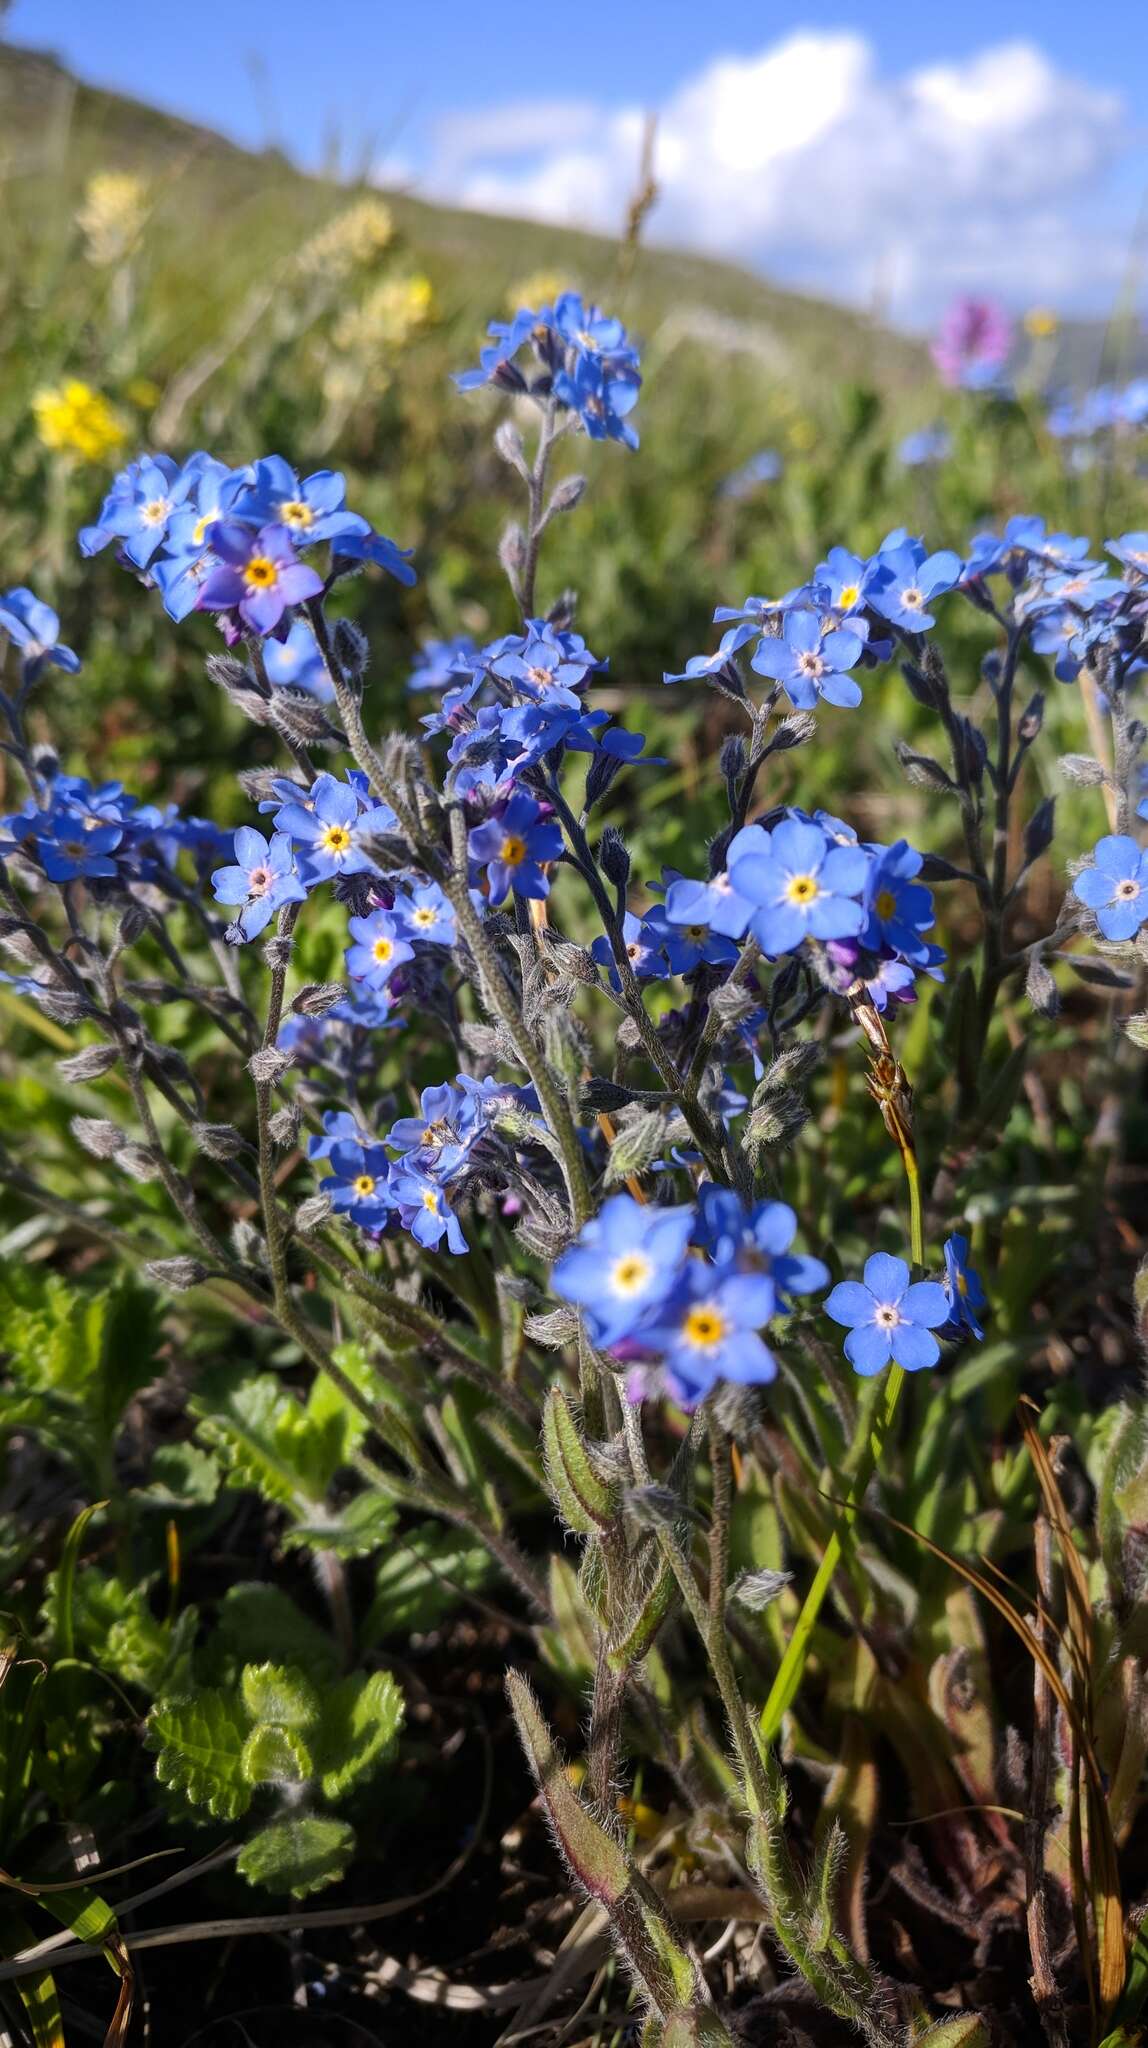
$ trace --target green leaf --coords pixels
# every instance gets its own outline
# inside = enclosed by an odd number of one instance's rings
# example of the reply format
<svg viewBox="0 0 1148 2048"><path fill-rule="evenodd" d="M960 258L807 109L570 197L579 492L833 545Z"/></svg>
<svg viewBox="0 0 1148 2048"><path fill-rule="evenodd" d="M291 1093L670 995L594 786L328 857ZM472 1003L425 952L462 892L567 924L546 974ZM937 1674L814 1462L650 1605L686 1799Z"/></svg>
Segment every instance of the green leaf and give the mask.
<svg viewBox="0 0 1148 2048"><path fill-rule="evenodd" d="M319 1702L308 1680L297 1670L267 1663L245 1666L241 1679L241 1693L249 1718L258 1723L268 1723L292 1729L309 1729L319 1719Z"/></svg>
<svg viewBox="0 0 1148 2048"><path fill-rule="evenodd" d="M607 1484L596 1472L577 1417L565 1391L556 1385L549 1388L543 1410L543 1450L546 1473L554 1502L568 1527L577 1534L592 1535L611 1527L618 1513L619 1487Z"/></svg>
<svg viewBox="0 0 1148 2048"><path fill-rule="evenodd" d="M368 1556L388 1545L393 1537L398 1518L394 1504L376 1492L363 1492L353 1497L338 1513L300 1519L283 1533L284 1547L328 1551L344 1560Z"/></svg>
<svg viewBox="0 0 1148 2048"><path fill-rule="evenodd" d="M249 1729L238 1697L217 1688L206 1688L193 1695L160 1702L149 1719L148 1740L158 1751L156 1771L161 1783L182 1794L193 1805L204 1806L217 1820L237 1820L251 1804L251 1787L243 1775L242 1760Z"/></svg>
<svg viewBox="0 0 1148 2048"><path fill-rule="evenodd" d="M314 1742L315 1758L324 1798L336 1803L355 1785L374 1773L393 1751L406 1709L401 1691L389 1672L375 1672L368 1676L354 1675L323 1692L321 1721Z"/></svg>
<svg viewBox="0 0 1148 2048"><path fill-rule="evenodd" d="M494 1570L488 1553L459 1533L432 1521L408 1530L383 1559L377 1570L375 1597L362 1625L361 1640L367 1648L393 1635L433 1629L458 1604L460 1590L477 1591L487 1584Z"/></svg>
<svg viewBox="0 0 1148 2048"><path fill-rule="evenodd" d="M365 1423L323 1375L318 1376L304 1405L278 1379L266 1374L237 1379L228 1371L212 1373L201 1382L191 1407L200 1419L200 1435L222 1452L229 1487L253 1488L275 1503L302 1510L322 1503L337 1472L346 1464L365 1432Z"/></svg>
<svg viewBox="0 0 1148 2048"><path fill-rule="evenodd" d="M319 1687L337 1672L339 1660L336 1646L326 1631L308 1617L280 1587L254 1582L241 1582L229 1589L219 1606L216 1630L204 1657L206 1675L219 1682L229 1680L237 1684L242 1668L249 1663L282 1663L304 1670Z"/></svg>
<svg viewBox="0 0 1148 2048"><path fill-rule="evenodd" d="M244 1747L241 1762L243 1776L250 1784L301 1784L307 1782L313 1773L311 1755L301 1736L294 1729L273 1725L261 1725L253 1729Z"/></svg>
<svg viewBox="0 0 1148 2048"><path fill-rule="evenodd" d="M138 1490L133 1497L142 1507L153 1507L168 1513L211 1507L218 1493L222 1476L219 1459L196 1443L190 1442L160 1446L151 1455L149 1466L151 1478L148 1486Z"/></svg>
<svg viewBox="0 0 1148 2048"><path fill-rule="evenodd" d="M258 1832L246 1843L237 1860L237 1868L250 1884L301 1898L341 1879L355 1850L355 1833L347 1823L330 1817L312 1815L275 1823Z"/></svg>
<svg viewBox="0 0 1148 2048"><path fill-rule="evenodd" d="M74 1595L76 1572L79 1550L89 1523L108 1503L101 1501L93 1503L81 1510L71 1525L63 1546L60 1564L54 1578L56 1639L61 1657L72 1658L75 1650Z"/></svg>

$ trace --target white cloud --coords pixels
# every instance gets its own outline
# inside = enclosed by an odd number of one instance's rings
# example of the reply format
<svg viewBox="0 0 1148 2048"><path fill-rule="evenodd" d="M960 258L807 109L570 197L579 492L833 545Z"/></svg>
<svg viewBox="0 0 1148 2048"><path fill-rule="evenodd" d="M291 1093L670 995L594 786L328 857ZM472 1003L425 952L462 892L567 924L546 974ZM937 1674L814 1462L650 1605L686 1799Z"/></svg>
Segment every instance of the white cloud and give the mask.
<svg viewBox="0 0 1148 2048"><path fill-rule="evenodd" d="M852 33L800 32L749 56L720 56L679 87L659 111L656 163L661 195L651 228L658 239L742 258L791 283L863 303L880 287L899 315L927 318L953 290L987 285L1019 304L1038 296L1075 304L1103 303L1122 264L1126 237L1105 198L1105 180L1129 147L1126 109L1121 98L1058 69L1030 43L1008 42L959 63L929 66L896 77L881 71L870 42ZM441 123L427 185L469 206L608 230L618 227L636 182L646 110L640 107L604 108L582 103L516 104Z"/></svg>

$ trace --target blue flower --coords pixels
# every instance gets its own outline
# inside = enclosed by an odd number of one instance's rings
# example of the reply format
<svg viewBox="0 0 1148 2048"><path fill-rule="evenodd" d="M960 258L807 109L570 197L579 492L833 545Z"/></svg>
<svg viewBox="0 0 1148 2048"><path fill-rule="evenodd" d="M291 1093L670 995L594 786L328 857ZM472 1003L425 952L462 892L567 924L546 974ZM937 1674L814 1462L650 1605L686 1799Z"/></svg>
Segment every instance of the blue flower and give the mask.
<svg viewBox="0 0 1148 2048"><path fill-rule="evenodd" d="M1108 551L1125 565L1139 579L1148 579L1148 531L1131 531L1122 535L1116 540L1109 540L1106 544Z"/></svg>
<svg viewBox="0 0 1148 2048"><path fill-rule="evenodd" d="M329 1153L332 1175L320 1182L320 1190L329 1195L334 1210L365 1230L377 1232L384 1228L389 1214L395 1205L390 1188L391 1161L379 1143L363 1144L357 1133L352 1139L335 1141Z"/></svg>
<svg viewBox="0 0 1148 2048"><path fill-rule="evenodd" d="M413 885L409 892L396 894L391 913L403 938L414 943L454 944L456 940L456 918L454 909L438 884L427 883Z"/></svg>
<svg viewBox="0 0 1148 2048"><path fill-rule="evenodd" d="M826 600L834 610L845 615L856 614L864 605L868 590L877 573L877 563L868 561L839 546L834 546L814 572L814 585L824 589Z"/></svg>
<svg viewBox="0 0 1148 2048"><path fill-rule="evenodd" d="M189 493L199 470L189 463L181 471L169 456L144 456L118 479L101 510L98 531L122 541L122 551L130 563L139 569L145 568L165 538L173 516ZM95 552L94 546L84 548L84 552Z"/></svg>
<svg viewBox="0 0 1148 2048"><path fill-rule="evenodd" d="M881 851L871 864L866 881L863 902L869 916L862 940L874 952L886 946L907 963L925 963L929 954L929 943L920 936L934 924L932 891L914 881L923 863L923 856L903 839Z"/></svg>
<svg viewBox="0 0 1148 2048"><path fill-rule="evenodd" d="M606 667L587 649L580 635L556 630L547 621L529 620L525 634L510 636L490 662L491 673L512 682L523 695L535 700L543 699L549 705L564 704L580 710L580 699L575 693L584 686L589 673Z"/></svg>
<svg viewBox="0 0 1148 2048"><path fill-rule="evenodd" d="M720 484L718 491L720 497L740 500L749 496L761 485L776 482L784 472L784 465L781 457L774 449L762 449Z"/></svg>
<svg viewBox="0 0 1148 2048"><path fill-rule="evenodd" d="M310 1159L330 1157L335 1146L341 1144L354 1144L365 1150L377 1142L362 1126L351 1111L326 1111L322 1113L323 1135L315 1134L308 1139L307 1152Z"/></svg>
<svg viewBox="0 0 1148 2048"><path fill-rule="evenodd" d="M693 1219L691 1207L662 1208L640 1203L628 1194L613 1195L583 1228L575 1245L558 1260L551 1275L551 1291L559 1298L582 1306L593 1343L608 1349L634 1334L668 1297L685 1261Z"/></svg>
<svg viewBox="0 0 1148 2048"><path fill-rule="evenodd" d="M881 554L878 572L869 588L868 599L873 608L892 623L914 632L930 628L936 623L928 605L936 596L953 589L961 578L963 566L959 557L949 549L927 556L919 542L909 542Z"/></svg>
<svg viewBox="0 0 1148 2048"><path fill-rule="evenodd" d="M235 864L216 870L211 877L217 903L242 906L235 924L242 938L250 940L265 928L275 911L287 902L304 900L307 892L294 869L294 859L290 837L277 831L269 842L252 827L240 827L234 838Z"/></svg>
<svg viewBox="0 0 1148 2048"><path fill-rule="evenodd" d="M400 549L391 539L378 533L360 515L343 515L340 524L330 537L332 556L348 561L369 562L406 586L413 586L417 581L417 574L409 561L413 550Z"/></svg>
<svg viewBox="0 0 1148 2048"><path fill-rule="evenodd" d="M487 868L490 903L501 903L509 891L527 898L542 899L549 895L550 885L540 863L557 860L564 850L561 829L552 820L543 820L540 807L529 795L516 794L499 814L469 832L468 850L472 860Z"/></svg>
<svg viewBox="0 0 1148 2048"><path fill-rule="evenodd" d="M954 1234L944 1244L945 1274L943 1285L950 1309L947 1331L966 1332L979 1341L983 1341L984 1332L977 1317L988 1305L987 1296L978 1274L968 1264L969 1241L961 1234Z"/></svg>
<svg viewBox="0 0 1148 2048"><path fill-rule="evenodd" d="M394 830L396 820L390 809L383 805L362 809L360 792L355 786L324 773L317 777L305 803L289 801L275 814L276 831L289 834L301 848L301 876L309 886L342 875L377 871L366 849L366 842Z"/></svg>
<svg viewBox="0 0 1148 2048"><path fill-rule="evenodd" d="M866 916L857 900L866 883L871 857L860 847L831 845L820 826L789 818L772 831L768 852L744 852L731 863L730 876L735 892L756 906L750 927L765 952L773 958L796 949L808 935L822 941L860 933Z"/></svg>
<svg viewBox="0 0 1148 2048"><path fill-rule="evenodd" d="M623 917L622 934L630 967L637 978L665 978L666 962L661 950L662 936L649 920L644 921L628 911ZM611 986L617 991L621 986L610 940L605 934L594 941L590 949L593 959L600 965L608 969Z"/></svg>
<svg viewBox="0 0 1148 2048"><path fill-rule="evenodd" d="M268 639L263 650L264 665L269 682L274 686L288 686L305 692L322 702L330 701L334 694L334 688L313 631L306 619L297 618L291 626L285 640Z"/></svg>
<svg viewBox="0 0 1148 2048"><path fill-rule="evenodd" d="M641 379L636 370L626 366L615 372L615 366L592 355L583 354L578 357L573 372L561 369L554 379L554 395L561 404L576 412L586 433L593 439L613 438L635 450L639 444L638 435L626 418L638 400Z"/></svg>
<svg viewBox="0 0 1148 2048"><path fill-rule="evenodd" d="M655 906L645 917L645 928L656 940L664 952L671 974L688 974L701 965L731 965L737 959L737 948L731 939L717 932L704 920L684 919L671 914L667 898L667 904Z"/></svg>
<svg viewBox="0 0 1148 2048"><path fill-rule="evenodd" d="M1100 840L1093 851L1093 866L1086 868L1075 877L1072 886L1076 897L1095 912L1099 928L1104 938L1116 942L1131 940L1148 918L1148 856L1129 835L1107 835Z"/></svg>
<svg viewBox="0 0 1148 2048"><path fill-rule="evenodd" d="M939 424L911 432L899 444L896 453L898 462L904 467L911 468L935 465L947 460L952 452L952 438L947 428Z"/></svg>
<svg viewBox="0 0 1148 2048"><path fill-rule="evenodd" d="M387 911L379 909L366 916L349 918L349 932L355 943L348 948L345 956L348 973L370 990L383 989L398 966L413 958L413 947L399 936L395 920Z"/></svg>
<svg viewBox="0 0 1148 2048"><path fill-rule="evenodd" d="M0 595L0 628L22 652L22 679L29 684L35 681L47 665L53 665L68 673L77 673L81 667L80 660L71 648L59 642L59 618L55 611L26 587L20 586Z"/></svg>
<svg viewBox="0 0 1148 2048"><path fill-rule="evenodd" d="M775 1285L780 1310L786 1307L784 1296L810 1292L828 1285L829 1270L821 1260L789 1251L798 1226L794 1210L782 1202L767 1199L746 1208L735 1192L706 1181L698 1190L698 1217L693 1240L721 1266L732 1265L738 1270L768 1273Z"/></svg>
<svg viewBox="0 0 1148 2048"><path fill-rule="evenodd" d="M254 462L249 481L233 496L230 515L259 527L277 525L286 528L296 546L304 546L331 538L347 520L345 478L338 472L319 471L301 481L283 457L274 454Z"/></svg>
<svg viewBox="0 0 1148 2048"><path fill-rule="evenodd" d="M458 1172L487 1125L485 1098L453 1081L424 1088L420 1097L420 1115L398 1119L387 1134L386 1145L407 1155L407 1162L441 1183Z"/></svg>
<svg viewBox="0 0 1148 2048"><path fill-rule="evenodd" d="M469 635L460 635L448 640L429 639L423 643L407 681L407 688L412 692L444 690L460 677L470 674L478 654L477 646Z"/></svg>
<svg viewBox="0 0 1148 2048"><path fill-rule="evenodd" d="M758 1333L777 1311L776 1288L766 1273L743 1273L714 1266L706 1261L688 1261L670 1300L641 1334L642 1345L661 1354L674 1397L691 1406L705 1397L719 1380L765 1384L776 1376L776 1359Z"/></svg>
<svg viewBox="0 0 1148 2048"><path fill-rule="evenodd" d="M903 1260L877 1252L866 1261L863 1283L851 1281L837 1284L825 1302L825 1313L850 1331L844 1342L845 1354L860 1375L872 1376L892 1360L909 1372L935 1365L941 1350L931 1331L947 1323L951 1307L942 1285L927 1280L910 1284L909 1267Z"/></svg>
<svg viewBox="0 0 1148 2048"><path fill-rule="evenodd" d="M520 307L510 323L490 322L487 331L492 341L481 350L479 367L454 374L453 380L459 389L466 391L494 381L506 381L504 375L526 341L552 329L552 316L548 308L539 313ZM525 383L520 374L513 372L510 380L511 388L522 389Z"/></svg>
<svg viewBox="0 0 1148 2048"><path fill-rule="evenodd" d="M468 1246L459 1222L442 1188L428 1175L404 1163L391 1167L390 1192L404 1229L408 1230L417 1243L427 1249L437 1247L445 1235L448 1249L455 1254L466 1253Z"/></svg>
<svg viewBox="0 0 1148 2048"><path fill-rule="evenodd" d="M859 635L807 611L794 609L785 615L781 639L763 637L750 660L752 669L779 682L798 709L811 709L822 695L829 703L845 708L855 707L863 699L859 685L845 672L859 663L865 646Z"/></svg>
<svg viewBox="0 0 1148 2048"><path fill-rule="evenodd" d="M616 358L623 357L636 362L636 354L628 345L624 327L618 319L605 315L594 305L586 305L577 291L565 291L555 299L551 322L560 338L582 355Z"/></svg>

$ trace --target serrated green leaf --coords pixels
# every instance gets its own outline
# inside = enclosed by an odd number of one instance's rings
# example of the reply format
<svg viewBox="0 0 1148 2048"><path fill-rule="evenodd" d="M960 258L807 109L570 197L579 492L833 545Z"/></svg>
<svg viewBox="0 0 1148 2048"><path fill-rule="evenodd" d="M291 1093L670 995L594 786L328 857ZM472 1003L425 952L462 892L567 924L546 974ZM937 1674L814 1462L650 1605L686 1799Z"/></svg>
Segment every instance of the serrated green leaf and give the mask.
<svg viewBox="0 0 1148 2048"><path fill-rule="evenodd" d="M242 1775L252 1785L271 1784L303 1784L313 1775L311 1754L297 1730L277 1725L260 1725L253 1729L244 1746L241 1761Z"/></svg>
<svg viewBox="0 0 1148 2048"><path fill-rule="evenodd" d="M237 1868L250 1884L301 1898L341 1879L355 1850L355 1834L347 1823L330 1817L312 1815L275 1823L254 1835L245 1845L237 1860Z"/></svg>
<svg viewBox="0 0 1148 2048"><path fill-rule="evenodd" d="M229 1487L252 1487L274 1503L305 1512L323 1501L338 1471L346 1464L365 1433L364 1421L323 1374L317 1377L304 1404L271 1374L253 1375L238 1379L228 1372L216 1372L201 1381L192 1405L202 1438L221 1452Z"/></svg>
<svg viewBox="0 0 1148 2048"><path fill-rule="evenodd" d="M406 1709L401 1691L389 1672L375 1672L366 1677L355 1675L324 1691L320 1724L314 1739L315 1758L324 1797L335 1803L353 1787L381 1767L395 1745Z"/></svg>
<svg viewBox="0 0 1148 2048"><path fill-rule="evenodd" d="M250 1728L238 1696L216 1688L206 1688L195 1694L159 1702L148 1723L148 1740L158 1752L156 1770L161 1783L182 1794L192 1805L203 1806L217 1819L235 1821L249 1808L252 1793L242 1769L242 1755Z"/></svg>
<svg viewBox="0 0 1148 2048"><path fill-rule="evenodd" d="M240 1686L243 1703L252 1721L296 1729L309 1729L319 1719L319 1703L313 1688L305 1676L298 1670L267 1663L257 1665L247 1665L242 1672Z"/></svg>

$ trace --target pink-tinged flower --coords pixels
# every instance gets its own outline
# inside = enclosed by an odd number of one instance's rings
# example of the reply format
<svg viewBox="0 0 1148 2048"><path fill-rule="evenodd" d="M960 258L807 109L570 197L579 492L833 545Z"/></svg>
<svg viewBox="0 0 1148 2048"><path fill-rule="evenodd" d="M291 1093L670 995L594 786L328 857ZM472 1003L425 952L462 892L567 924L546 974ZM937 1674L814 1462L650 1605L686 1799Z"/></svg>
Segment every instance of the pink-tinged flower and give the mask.
<svg viewBox="0 0 1148 2048"><path fill-rule="evenodd" d="M287 607L322 593L324 581L314 569L298 560L286 528L276 524L266 525L257 532L228 520L212 527L211 545L218 562L207 577L196 599L196 608L236 612L245 624L264 636L276 629Z"/></svg>
<svg viewBox="0 0 1148 2048"><path fill-rule="evenodd" d="M953 387L982 388L991 383L1009 355L1013 338L1012 323L1003 308L994 301L962 295L952 302L930 347L932 358L944 382Z"/></svg>

